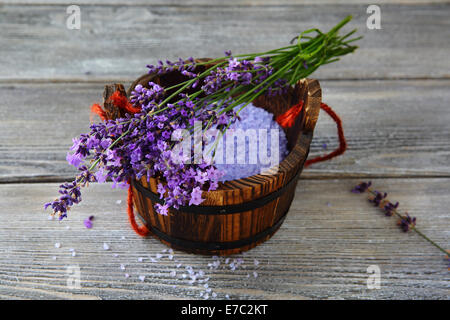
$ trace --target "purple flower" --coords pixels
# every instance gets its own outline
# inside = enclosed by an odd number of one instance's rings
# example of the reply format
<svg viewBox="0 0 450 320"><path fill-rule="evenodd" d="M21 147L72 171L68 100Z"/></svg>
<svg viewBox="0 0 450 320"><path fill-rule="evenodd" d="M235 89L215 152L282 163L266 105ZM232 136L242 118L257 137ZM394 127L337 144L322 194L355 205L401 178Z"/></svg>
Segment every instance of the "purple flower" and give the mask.
<svg viewBox="0 0 450 320"><path fill-rule="evenodd" d="M399 227L405 232L407 232L411 229L415 227L416 223L416 218L414 217L410 217L408 213L406 213L406 217L405 215L402 219L401 218L398 222Z"/></svg>
<svg viewBox="0 0 450 320"><path fill-rule="evenodd" d="M398 203L397 201L395 205L390 202L388 202L384 207L385 215L388 216L392 216L394 214L394 210L396 210L399 205L399 201Z"/></svg>
<svg viewBox="0 0 450 320"><path fill-rule="evenodd" d="M191 198L189 201L189 205L198 205L202 203L205 200L201 198L202 192L200 188L201 187L197 187L193 189L191 194Z"/></svg>
<svg viewBox="0 0 450 320"><path fill-rule="evenodd" d="M168 211L169 207L167 204L162 205L158 203L154 205L156 210L159 214L167 216L168 215Z"/></svg>
<svg viewBox="0 0 450 320"><path fill-rule="evenodd" d="M91 217L86 218L83 222L86 228L90 229L93 226L92 221L94 218L94 216L89 216Z"/></svg>
<svg viewBox="0 0 450 320"><path fill-rule="evenodd" d="M387 193L381 193L377 191L373 191L375 192L375 196L370 199L369 198L369 202L373 203L375 207L376 206L380 206L381 202L382 201L387 197Z"/></svg>
<svg viewBox="0 0 450 320"><path fill-rule="evenodd" d="M102 167L100 168L99 168L97 172L95 174L96 181L99 183L104 183L106 181L107 177L107 175L105 175L104 168Z"/></svg>
<svg viewBox="0 0 450 320"><path fill-rule="evenodd" d="M371 185L372 184L371 181L367 181L369 182L363 182L356 186L351 190L351 192L356 193L362 193L366 192Z"/></svg>
<svg viewBox="0 0 450 320"><path fill-rule="evenodd" d="M83 160L82 156L81 155L77 153L73 154L67 153L66 159L70 165L71 165L77 168L80 166Z"/></svg>

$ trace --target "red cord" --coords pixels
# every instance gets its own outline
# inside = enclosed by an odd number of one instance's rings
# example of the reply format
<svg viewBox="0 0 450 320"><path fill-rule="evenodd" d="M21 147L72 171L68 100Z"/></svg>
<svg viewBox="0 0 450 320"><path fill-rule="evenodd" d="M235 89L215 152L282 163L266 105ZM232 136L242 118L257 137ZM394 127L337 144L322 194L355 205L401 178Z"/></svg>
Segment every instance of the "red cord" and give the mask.
<svg viewBox="0 0 450 320"><path fill-rule="evenodd" d="M107 119L107 115L106 113L99 104L93 104L91 107L91 112L97 114L102 120L106 120ZM91 120L92 122L92 118L91 116Z"/></svg>
<svg viewBox="0 0 450 320"><path fill-rule="evenodd" d="M127 97L120 92L121 91L116 90L111 96L110 98L115 106L116 106L123 109L129 113L133 114L138 112L142 109L134 107L133 106L128 100Z"/></svg>
<svg viewBox="0 0 450 320"><path fill-rule="evenodd" d="M149 233L149 231L147 227L143 225L141 226L138 225L135 219L134 211L133 206L133 195L132 190L130 184L128 191L127 203L128 205L127 211L129 220L132 227L135 232L139 235L143 237L147 236Z"/></svg>
<svg viewBox="0 0 450 320"><path fill-rule="evenodd" d="M342 126L342 122L338 115L325 103L321 103L321 109L325 111L336 123L338 132L339 143L339 147L334 151L324 156L320 156L306 161L304 167L307 167L312 164L324 161L329 160L342 154L346 151L347 145Z"/></svg>
<svg viewBox="0 0 450 320"><path fill-rule="evenodd" d="M285 128L292 127L294 124L296 119L302 110L303 108L303 100L297 104L288 109L287 111L277 117L276 120L279 125Z"/></svg>

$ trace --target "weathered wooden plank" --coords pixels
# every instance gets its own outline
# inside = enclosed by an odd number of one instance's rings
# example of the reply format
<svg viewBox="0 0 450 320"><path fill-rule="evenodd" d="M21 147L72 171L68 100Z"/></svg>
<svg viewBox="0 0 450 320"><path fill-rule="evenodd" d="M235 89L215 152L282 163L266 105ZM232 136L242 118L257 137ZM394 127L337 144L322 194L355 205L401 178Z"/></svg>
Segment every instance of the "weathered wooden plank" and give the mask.
<svg viewBox="0 0 450 320"><path fill-rule="evenodd" d="M330 176L396 176L400 175L415 176L450 176L450 117L447 104L450 98L450 80L422 81L322 81L323 100L335 109L342 118L349 148L344 156L321 164L316 164L304 171L303 176L307 177ZM22 84L0 85L0 95L3 99L0 111L0 129L2 133L0 140L0 181L25 181L60 180L74 175L75 170L66 163L65 157L74 136L88 131L91 103L102 101L103 84ZM330 151L337 146L335 124L322 111L316 128L310 157ZM327 144L327 151L322 148L323 144Z"/></svg>
<svg viewBox="0 0 450 320"><path fill-rule="evenodd" d="M450 3L412 5L386 4L382 6L382 30L368 30L366 26L367 4L255 6L249 5L237 8L233 6L128 6L90 5L81 8L81 30L67 30L66 25L66 5L45 6L3 5L0 10L0 47L2 51L0 58L0 79L7 81L14 79L81 79L86 80L122 77L130 80L144 71L146 64L153 63L158 59L173 59L179 56L212 57L223 55L224 50L230 49L236 53L262 51L286 45L289 40L303 30L315 27L327 30L348 14L353 14L356 18L347 29L357 27L365 38L359 42L361 48L351 57L346 57L339 63L329 65L318 71L316 76L322 78L435 78L450 76L449 46L450 30L447 26Z"/></svg>
<svg viewBox="0 0 450 320"><path fill-rule="evenodd" d="M75 299L86 298L99 299L136 298L141 299L158 298L162 299L197 298L205 288L197 281L191 284L181 276L186 273L185 266L192 266L196 272L202 269L209 278L208 285L220 300L229 295L231 299L340 299L344 298L421 299L449 299L449 276L443 255L415 233L403 234L395 224L395 218L388 218L379 210L370 205L362 195L355 195L347 191L358 181L354 180L301 180L287 219L276 235L268 242L242 255L232 257L229 262L242 257L244 269L240 267L233 271L223 263L217 270L210 270L207 264L215 261L210 257L198 256L175 251L171 261L167 254L157 262L150 261L166 247L153 239L143 239L134 234L128 223L125 211L125 191L111 189L109 185L91 185L85 194L83 202L70 213L69 219L62 223L48 221L41 204L55 196L57 184L0 184L0 293L2 297L22 298ZM374 186L388 192L392 200L400 201L402 209L417 217L420 229L444 247L449 247L449 232L450 180L445 178L435 179L375 179ZM381 268L381 290L369 290L366 286L368 276L367 267L375 264ZM79 266L81 273L81 289L70 289L66 286L68 275L65 269L70 266ZM93 229L87 230L81 221L91 215L95 216ZM107 243L111 250L103 251L103 243ZM139 276L146 276L144 283L139 280ZM77 255L72 257L70 249L74 249ZM61 248L55 248L54 243L61 243ZM176 277L170 275L170 271L176 271ZM254 279L253 271L259 274ZM254 265L255 258L260 264Z"/></svg>
<svg viewBox="0 0 450 320"><path fill-rule="evenodd" d="M230 0L226 1L218 0L131 0L126 2L119 0L94 0L90 1L86 0L1 0L0 4L7 4L44 5L109 5L130 6L141 5L164 6L215 6L219 7L228 6L272 6L289 5L293 6L297 5L314 4L341 4L363 4L368 5L367 0ZM423 4L448 3L448 0L374 0L369 3L372 4Z"/></svg>

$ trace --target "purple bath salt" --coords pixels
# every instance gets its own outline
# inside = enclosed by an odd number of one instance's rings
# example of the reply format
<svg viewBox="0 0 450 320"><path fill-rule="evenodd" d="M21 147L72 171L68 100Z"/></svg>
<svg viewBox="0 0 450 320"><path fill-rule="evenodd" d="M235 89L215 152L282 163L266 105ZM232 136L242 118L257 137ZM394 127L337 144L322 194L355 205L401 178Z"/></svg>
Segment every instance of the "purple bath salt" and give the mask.
<svg viewBox="0 0 450 320"><path fill-rule="evenodd" d="M252 104L248 104L239 114L240 120L237 120L227 131L218 144L214 161L217 168L226 174L219 180L224 181L244 178L256 174L267 173L269 168L271 173L276 173L277 165L288 155L287 144L287 139L283 130L275 120L273 115L262 108L256 107ZM238 110L240 106L235 108ZM212 145L211 141L208 145Z"/></svg>

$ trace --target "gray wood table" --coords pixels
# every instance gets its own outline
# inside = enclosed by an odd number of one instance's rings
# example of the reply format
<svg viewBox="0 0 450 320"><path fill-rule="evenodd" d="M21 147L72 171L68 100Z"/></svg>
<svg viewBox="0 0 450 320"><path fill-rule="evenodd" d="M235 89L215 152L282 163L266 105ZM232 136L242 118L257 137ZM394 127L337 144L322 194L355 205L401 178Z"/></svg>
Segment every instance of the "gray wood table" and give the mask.
<svg viewBox="0 0 450 320"><path fill-rule="evenodd" d="M213 2L204 0L168 1L66 0L0 1L0 299L202 299L206 296L223 299L449 299L450 278L444 254L413 232L405 234L396 226L396 219L386 217L364 197L348 192L360 180L372 180L375 188L388 192L391 199L400 202L400 210L417 217L419 228L440 245L449 249L450 203L450 46L450 1L368 1L353 0L331 1L264 0ZM356 54L323 68L314 75L321 82L324 100L342 117L349 148L345 155L328 162L314 165L304 171L298 185L297 194L285 223L271 240L248 252L226 260L168 251L158 240L138 237L129 226L126 215L126 192L106 185L92 185L85 191L83 201L65 222L49 221L42 204L55 198L59 183L74 176L75 172L64 160L72 137L88 130L91 103L100 102L104 84L118 82L127 84L145 71L145 65L162 58L219 56L228 48L236 53L266 50L284 45L300 31L315 27L326 30L349 14L355 16L350 27L357 27L364 37ZM311 157L337 147L335 123L321 113L312 146ZM74 3L81 7L81 30L66 29L66 7ZM369 30L366 26L367 6L377 2L381 9L381 30ZM369 266L378 266L381 281L379 290L367 288ZM188 268L204 274L199 281L189 282ZM82 223L90 215L95 215L94 228L87 230ZM79 270L80 287L70 281ZM239 266L234 270L229 266L235 259Z"/></svg>

